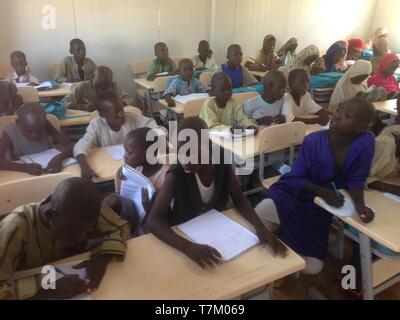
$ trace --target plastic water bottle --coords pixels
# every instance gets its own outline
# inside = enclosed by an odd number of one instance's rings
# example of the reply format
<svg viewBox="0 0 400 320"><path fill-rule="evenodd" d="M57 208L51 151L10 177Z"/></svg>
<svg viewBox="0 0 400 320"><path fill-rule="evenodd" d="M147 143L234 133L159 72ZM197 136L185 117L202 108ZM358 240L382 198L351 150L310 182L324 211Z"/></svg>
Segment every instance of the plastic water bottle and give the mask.
<svg viewBox="0 0 400 320"><path fill-rule="evenodd" d="M287 165L281 161L277 161L274 166L275 168L282 176L287 174L291 171L291 167Z"/></svg>

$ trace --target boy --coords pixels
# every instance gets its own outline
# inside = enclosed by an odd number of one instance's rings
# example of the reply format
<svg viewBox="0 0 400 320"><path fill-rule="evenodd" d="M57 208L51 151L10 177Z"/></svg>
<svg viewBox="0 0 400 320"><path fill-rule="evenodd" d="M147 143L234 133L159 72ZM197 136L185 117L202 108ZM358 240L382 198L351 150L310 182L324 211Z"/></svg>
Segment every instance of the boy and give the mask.
<svg viewBox="0 0 400 320"><path fill-rule="evenodd" d="M123 144L125 137L133 130L140 127L159 128L155 120L145 117L139 111L135 114L131 113L125 113L121 102L117 94L112 91L105 91L97 94L94 105L99 113L98 117L92 119L86 130L86 134L77 143L74 148L73 153L81 168L81 176L89 180L97 176L87 163L86 156L90 149L110 146L115 145Z"/></svg>
<svg viewBox="0 0 400 320"><path fill-rule="evenodd" d="M243 107L236 102L232 97L232 86L230 78L224 73L221 72L214 75L211 80L211 90L210 94L212 97L205 102L200 113L200 118L204 120L211 131L227 131L231 130L231 132L236 129L254 129L257 135L258 129L257 122L247 116L243 111Z"/></svg>
<svg viewBox="0 0 400 320"><path fill-rule="evenodd" d="M285 175L268 190L268 199L263 200L256 208L257 213L263 221L271 227L280 225L280 232L285 243L305 258L306 262L305 274L316 274L322 270L328 244L328 237L333 215L314 204L314 198L318 196L334 207L342 207L344 203L343 195L338 195L331 185L335 185L339 189L347 189L354 203L356 211L362 222L369 223L374 219L374 212L365 205L363 192L374 154L374 136L368 130L375 116L374 106L368 101L362 98L354 98L343 103L333 115L330 124L330 129L311 134L306 137L291 172Z"/></svg>
<svg viewBox="0 0 400 320"><path fill-rule="evenodd" d="M241 215L254 226L257 234L261 242L272 247L275 253L280 253L283 257L286 252L285 246L265 227L257 216L249 201L242 192L231 165L225 164L221 155L221 164L213 164L210 158L208 162L204 164L202 154L208 148L208 144L201 140L203 130L207 130L207 125L202 119L190 117L183 120L179 127L179 131L191 129L197 136L197 163L190 162L186 164L179 163L171 167L165 178L165 182L158 194L152 207L148 220L149 230L157 237L169 245L182 252L204 269L220 263L220 253L215 249L208 246L194 243L176 234L171 227L188 221L212 209L220 210L224 209L230 196ZM180 148L185 143L181 143L178 147L178 154Z"/></svg>
<svg viewBox="0 0 400 320"><path fill-rule="evenodd" d="M227 53L227 62L221 65L221 71L228 75L231 79L232 85L233 88L246 87L258 83L257 79L251 74L247 68L241 65L243 57L243 53L240 45L234 44L228 48Z"/></svg>
<svg viewBox="0 0 400 320"><path fill-rule="evenodd" d="M38 79L32 75L28 66L25 54L20 51L13 51L10 56L11 66L13 67L14 71L10 73L5 78L11 82L18 83L27 83L31 85L37 85L40 83Z"/></svg>
<svg viewBox="0 0 400 320"><path fill-rule="evenodd" d="M13 115L18 108L23 104L23 100L21 96L17 94L17 89L14 83L4 80L0 82L0 117L6 115Z"/></svg>
<svg viewBox="0 0 400 320"><path fill-rule="evenodd" d="M108 263L115 257L123 260L126 249L126 241L129 235L129 224L107 207L100 204L100 196L94 184L81 178L72 178L59 183L53 195L38 203L27 204L16 209L4 219L0 223L0 299L69 299L79 294L94 292L98 287L105 273ZM52 290L44 290L40 285L42 276L38 275L16 280L11 280L15 272L48 265L56 261L80 254L91 249L90 259L80 264L75 268L86 268L88 279L82 280L77 276L67 276L56 281L56 288ZM89 240L94 240L98 245L94 247L88 247Z"/></svg>
<svg viewBox="0 0 400 320"><path fill-rule="evenodd" d="M264 76L263 81L264 91L263 95L252 98L246 101L244 105L244 112L251 118L256 120L258 124L267 127L273 124L281 124L285 122L289 112L284 106L283 96L284 96L286 85L286 79L283 73L279 71L270 71Z"/></svg>
<svg viewBox="0 0 400 320"><path fill-rule="evenodd" d="M96 95L101 92L109 90L114 92L118 95L124 106L129 105L131 102L127 94L121 90L113 80L113 72L109 68L104 66L100 66L95 71L91 80L82 82L77 85L64 99L65 106L69 109L83 110L91 112L95 110L95 107L93 106Z"/></svg>
<svg viewBox="0 0 400 320"><path fill-rule="evenodd" d="M65 82L69 82L71 83L84 81L91 80L92 76L96 69L96 65L91 59L86 57L86 49L85 45L83 41L79 39L74 39L70 41L70 52L72 56L65 57L61 63L57 74L55 79L60 83Z"/></svg>
<svg viewBox="0 0 400 320"><path fill-rule="evenodd" d="M203 40L199 42L198 49L198 55L194 56L192 59L194 66L195 70L197 71L197 70L201 71L207 69L212 69L216 70L217 69L217 65L214 59L212 58L213 52L210 48L210 44L207 40Z"/></svg>
<svg viewBox="0 0 400 320"><path fill-rule="evenodd" d="M72 146L67 137L56 130L46 118L46 115L39 103L29 103L22 106L17 112L17 118L15 122L7 125L0 140L0 170L4 170L25 172L34 175L40 175L43 173L59 173L62 169L62 162L72 155ZM63 146L64 150L50 161L47 168L42 168L39 164L31 163L33 164L18 163L6 160L6 155L9 151L13 160L18 160L23 156L43 152L52 148L54 144L58 144Z"/></svg>
<svg viewBox="0 0 400 320"><path fill-rule="evenodd" d="M147 80L154 81L156 77L161 76L157 74L164 73L168 73L165 75L176 75L177 70L178 70L176 65L173 60L169 58L169 53L167 45L163 41L155 44L154 48L156 59L152 61L148 67L147 76Z"/></svg>
<svg viewBox="0 0 400 320"><path fill-rule="evenodd" d="M179 76L175 77L170 83L163 95L168 104L168 106L173 107L175 106L175 102L172 97L179 95L188 95L194 93L207 93L208 88L201 82L197 79L193 77L194 71L194 67L193 62L189 59L182 59L179 63Z"/></svg>

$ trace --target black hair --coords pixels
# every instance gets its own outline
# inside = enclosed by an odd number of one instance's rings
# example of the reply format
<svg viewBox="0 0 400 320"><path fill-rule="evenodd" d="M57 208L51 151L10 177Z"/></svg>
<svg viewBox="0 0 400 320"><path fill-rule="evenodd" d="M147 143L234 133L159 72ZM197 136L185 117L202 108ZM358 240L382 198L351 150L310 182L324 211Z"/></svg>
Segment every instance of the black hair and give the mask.
<svg viewBox="0 0 400 320"><path fill-rule="evenodd" d="M371 126L374 122L376 118L376 110L372 102L371 102L367 99L364 97L355 97L353 98L348 100L342 103L348 103L356 106L361 119L363 123L368 125Z"/></svg>
<svg viewBox="0 0 400 320"><path fill-rule="evenodd" d="M227 57L228 57L231 51L235 49L241 49L241 46L238 44L233 44L229 46L227 50Z"/></svg>
<svg viewBox="0 0 400 320"><path fill-rule="evenodd" d="M179 69L180 69L182 68L184 64L189 63L193 65L193 61L191 59L185 58L179 61Z"/></svg>
<svg viewBox="0 0 400 320"><path fill-rule="evenodd" d="M25 104L24 104L17 109L16 114L17 117L22 117L29 114L30 115L41 116L45 117L45 113L43 108L40 103L27 103Z"/></svg>
<svg viewBox="0 0 400 320"><path fill-rule="evenodd" d="M229 76L222 72L218 72L213 75L211 79L211 87L214 88L220 83L223 81L231 81L229 77Z"/></svg>
<svg viewBox="0 0 400 320"><path fill-rule="evenodd" d="M104 103L105 102L112 102L119 101L119 97L114 90L106 90L97 94L94 103L94 105L99 112L103 107Z"/></svg>
<svg viewBox="0 0 400 320"><path fill-rule="evenodd" d="M275 80L281 81L285 83L286 85L286 79L284 74L280 71L269 71L264 77L262 81L263 85L268 87L269 86L275 82Z"/></svg>
<svg viewBox="0 0 400 320"><path fill-rule="evenodd" d="M160 47L163 46L167 46L166 43L162 42L159 42L155 44L154 47L154 51L157 52Z"/></svg>
<svg viewBox="0 0 400 320"><path fill-rule="evenodd" d="M10 54L10 59L12 63L12 60L17 58L24 59L26 62L26 55L21 51L15 51Z"/></svg>
<svg viewBox="0 0 400 320"><path fill-rule="evenodd" d="M307 76L308 75L306 71L303 69L298 68L293 70L289 73L288 82L290 87L296 79L301 75L305 75L304 74Z"/></svg>
<svg viewBox="0 0 400 320"><path fill-rule="evenodd" d="M80 44L84 45L84 43L81 39L75 38L76 39L72 39L70 42L70 50L72 50L73 49L75 45L80 45Z"/></svg>
<svg viewBox="0 0 400 320"><path fill-rule="evenodd" d="M205 46L210 47L210 45L208 41L206 40L201 40L198 45L198 47L199 49Z"/></svg>
<svg viewBox="0 0 400 320"><path fill-rule="evenodd" d="M131 131L126 137L125 140L126 141L133 139L140 144L144 151L145 150L146 150L158 140L156 139L152 141L147 141L147 135L152 131L156 132L154 130L148 127L143 127Z"/></svg>

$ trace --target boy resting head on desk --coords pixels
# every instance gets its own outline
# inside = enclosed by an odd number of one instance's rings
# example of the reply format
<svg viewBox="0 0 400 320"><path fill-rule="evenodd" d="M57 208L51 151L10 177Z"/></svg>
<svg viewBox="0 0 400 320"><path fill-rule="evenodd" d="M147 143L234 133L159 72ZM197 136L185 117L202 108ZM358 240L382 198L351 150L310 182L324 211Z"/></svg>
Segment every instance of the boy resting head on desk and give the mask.
<svg viewBox="0 0 400 320"><path fill-rule="evenodd" d="M0 299L68 299L83 293L91 293L97 289L104 275L107 266L113 257L123 258L126 250L126 242L129 236L129 224L109 208L101 205L98 191L93 183L81 178L71 178L60 183L53 194L41 202L28 204L17 208L4 219L0 223ZM90 259L81 263L73 268L86 268L87 274L87 279L83 280L76 276L66 276L56 281L54 290L46 290L41 287L41 274L19 279L12 279L15 272L44 266L60 260L80 254L91 250ZM89 246L89 240L97 245Z"/></svg>
<svg viewBox="0 0 400 320"><path fill-rule="evenodd" d="M43 173L59 173L62 169L62 164L64 160L72 155L72 150L73 146L70 142L67 137L62 134L46 119L46 115L42 107L39 103L29 103L24 105L17 110L17 118L14 123L7 125L0 140L0 170L16 171L25 172L34 175L40 175ZM42 168L40 164L32 163L27 164L13 162L6 159L7 152L10 152L12 160L19 160L21 157L43 152L53 148L53 144L60 144L63 148L62 152L49 161L47 168Z"/></svg>

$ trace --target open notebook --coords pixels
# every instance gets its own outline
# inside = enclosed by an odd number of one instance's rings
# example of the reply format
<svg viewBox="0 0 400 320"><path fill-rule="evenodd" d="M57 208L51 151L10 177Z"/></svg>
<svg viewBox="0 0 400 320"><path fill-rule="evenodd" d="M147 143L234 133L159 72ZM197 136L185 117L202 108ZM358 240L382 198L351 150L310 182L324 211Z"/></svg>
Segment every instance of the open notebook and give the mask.
<svg viewBox="0 0 400 320"><path fill-rule="evenodd" d="M242 254L259 243L258 237L253 233L244 227L216 210L211 210L177 227L195 243L207 245L216 249L221 255L224 262L228 261Z"/></svg>
<svg viewBox="0 0 400 320"><path fill-rule="evenodd" d="M132 200L136 207L141 221L146 213L143 207L142 202L142 188L147 189L149 198L150 199L152 198L155 192L155 189L150 180L142 174L136 170L125 164L122 169L122 173L127 179L121 182L121 187L120 194L124 197Z"/></svg>
<svg viewBox="0 0 400 320"><path fill-rule="evenodd" d="M35 154L22 156L20 160L28 164L35 163L39 164L43 168L47 168L49 162L56 156L61 153L59 150L53 148L43 152ZM65 167L73 165L77 163L76 159L72 158L68 158L63 161L63 167Z"/></svg>
<svg viewBox="0 0 400 320"><path fill-rule="evenodd" d="M254 137L254 130L252 129L246 129L243 134L233 134L229 131L210 131L210 133L209 133L211 137L219 137L223 139L234 140L242 140L247 138Z"/></svg>
<svg viewBox="0 0 400 320"><path fill-rule="evenodd" d="M186 104L187 102L197 100L210 98L208 93L194 93L192 94L182 96L178 95L174 97L175 102L183 104Z"/></svg>
<svg viewBox="0 0 400 320"><path fill-rule="evenodd" d="M106 152L115 160L117 161L125 159L124 158L125 150L123 145L113 145L115 146L111 146L105 147Z"/></svg>

